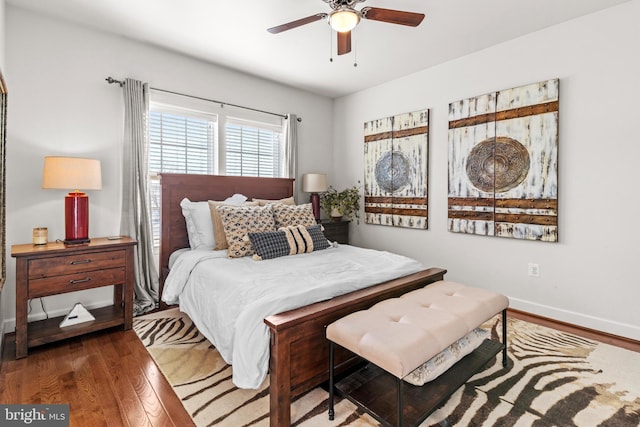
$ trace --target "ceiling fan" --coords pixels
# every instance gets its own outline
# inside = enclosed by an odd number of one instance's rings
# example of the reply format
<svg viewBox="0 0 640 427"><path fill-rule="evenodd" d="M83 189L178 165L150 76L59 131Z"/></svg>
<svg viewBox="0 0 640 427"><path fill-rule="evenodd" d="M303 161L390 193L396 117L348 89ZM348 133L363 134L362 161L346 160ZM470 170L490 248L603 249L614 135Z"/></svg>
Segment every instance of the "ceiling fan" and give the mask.
<svg viewBox="0 0 640 427"><path fill-rule="evenodd" d="M361 19L366 19L414 27L416 27L424 20L425 14L372 7L364 7L359 11L353 7L358 3L364 2L366 0L322 0L329 5L332 11L328 13L320 13L296 20L267 29L268 32L275 34L295 28L310 23L326 19L330 25L337 33L337 38L338 56L351 52L351 31L357 26Z"/></svg>

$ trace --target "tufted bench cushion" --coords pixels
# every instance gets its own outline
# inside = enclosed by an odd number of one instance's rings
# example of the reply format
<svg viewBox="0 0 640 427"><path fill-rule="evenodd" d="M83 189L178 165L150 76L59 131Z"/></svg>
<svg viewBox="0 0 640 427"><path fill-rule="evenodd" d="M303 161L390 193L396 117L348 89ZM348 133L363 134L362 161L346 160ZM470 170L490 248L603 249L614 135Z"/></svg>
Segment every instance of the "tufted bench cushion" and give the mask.
<svg viewBox="0 0 640 427"><path fill-rule="evenodd" d="M327 327L326 335L329 340L357 354L397 377L402 378L489 319L508 307L509 302L506 296L487 290L466 286L455 282L440 281L397 298L388 299L377 304L368 309L350 314L334 322Z"/></svg>

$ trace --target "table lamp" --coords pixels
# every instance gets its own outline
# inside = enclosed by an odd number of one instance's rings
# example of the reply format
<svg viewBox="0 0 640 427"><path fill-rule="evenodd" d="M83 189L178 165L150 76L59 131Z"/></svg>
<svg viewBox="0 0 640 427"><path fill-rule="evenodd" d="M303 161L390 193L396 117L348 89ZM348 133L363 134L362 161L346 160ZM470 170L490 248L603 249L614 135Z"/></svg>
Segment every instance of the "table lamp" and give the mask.
<svg viewBox="0 0 640 427"><path fill-rule="evenodd" d="M303 175L302 180L302 191L311 193L310 200L314 216L317 222L320 220L320 197L318 193L327 191L328 187L327 182L327 175L325 174L312 173Z"/></svg>
<svg viewBox="0 0 640 427"><path fill-rule="evenodd" d="M79 190L98 190L102 188L101 175L101 164L99 160L83 158L47 156L44 161L42 189L60 189L73 190L65 198L65 238L64 243L68 245L88 243L90 240L88 236L89 220L89 205L88 196Z"/></svg>

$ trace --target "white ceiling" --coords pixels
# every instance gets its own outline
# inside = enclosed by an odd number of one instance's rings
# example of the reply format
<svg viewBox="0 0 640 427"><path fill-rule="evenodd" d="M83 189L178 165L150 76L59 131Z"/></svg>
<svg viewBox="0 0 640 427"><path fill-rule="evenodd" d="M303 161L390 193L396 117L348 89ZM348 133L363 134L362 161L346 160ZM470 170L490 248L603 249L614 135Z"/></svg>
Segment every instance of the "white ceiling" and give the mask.
<svg viewBox="0 0 640 427"><path fill-rule="evenodd" d="M204 60L331 97L337 97L385 82L573 18L622 3L629 0L369 0L355 7L369 6L425 13L427 18L416 28L365 20L358 25L353 37L354 50L349 54L338 57L335 52L335 35L325 21L319 21L275 35L267 32L267 28L329 10L328 4L320 0L72 0L7 0L8 4L73 21L91 27L187 54Z"/></svg>

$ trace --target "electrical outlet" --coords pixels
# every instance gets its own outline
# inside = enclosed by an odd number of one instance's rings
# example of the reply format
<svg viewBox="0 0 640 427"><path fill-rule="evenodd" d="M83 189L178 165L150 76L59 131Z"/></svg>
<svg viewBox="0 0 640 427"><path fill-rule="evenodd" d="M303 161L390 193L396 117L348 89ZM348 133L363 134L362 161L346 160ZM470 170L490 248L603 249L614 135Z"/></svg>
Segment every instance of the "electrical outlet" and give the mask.
<svg viewBox="0 0 640 427"><path fill-rule="evenodd" d="M539 277L540 273L540 269L539 264L535 263L528 263L528 275L532 277Z"/></svg>

